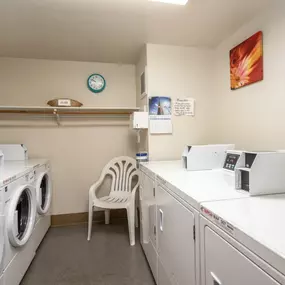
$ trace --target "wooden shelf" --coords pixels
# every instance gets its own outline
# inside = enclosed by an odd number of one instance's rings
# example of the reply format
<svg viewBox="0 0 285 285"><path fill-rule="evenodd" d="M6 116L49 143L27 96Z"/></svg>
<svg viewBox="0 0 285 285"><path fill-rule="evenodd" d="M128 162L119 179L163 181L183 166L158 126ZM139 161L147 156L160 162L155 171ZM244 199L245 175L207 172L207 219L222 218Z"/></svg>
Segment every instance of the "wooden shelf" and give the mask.
<svg viewBox="0 0 285 285"><path fill-rule="evenodd" d="M50 116L54 116L59 126L60 124L60 117L71 117L69 116L75 117L77 116L83 118L102 116L115 117L130 116L134 112L139 110L139 108L133 107L52 107L46 106L48 107L32 106L0 106L0 114L6 117L5 114L8 115L39 116L43 117Z"/></svg>

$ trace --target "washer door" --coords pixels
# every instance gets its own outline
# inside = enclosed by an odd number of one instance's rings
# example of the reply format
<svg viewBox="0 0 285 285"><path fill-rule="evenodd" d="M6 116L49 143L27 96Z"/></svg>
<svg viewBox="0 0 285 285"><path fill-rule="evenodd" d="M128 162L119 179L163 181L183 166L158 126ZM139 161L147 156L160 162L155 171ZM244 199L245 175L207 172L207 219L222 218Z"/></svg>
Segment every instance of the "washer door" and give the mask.
<svg viewBox="0 0 285 285"><path fill-rule="evenodd" d="M20 187L19 187L11 198L10 205L7 218L7 224L8 236L11 244L16 247L20 247L25 245L28 241L33 231L34 226L35 222L36 213L35 192L35 188L30 185L25 185Z"/></svg>
<svg viewBox="0 0 285 285"><path fill-rule="evenodd" d="M48 172L44 172L40 174L39 175L37 179L36 192L37 206L37 210L40 215L43 215L47 213L50 207L52 195L52 191L50 173Z"/></svg>
<svg viewBox="0 0 285 285"><path fill-rule="evenodd" d="M0 218L0 264L1 266L4 258L4 242L5 238L4 238L5 222L5 216L1 215Z"/></svg>

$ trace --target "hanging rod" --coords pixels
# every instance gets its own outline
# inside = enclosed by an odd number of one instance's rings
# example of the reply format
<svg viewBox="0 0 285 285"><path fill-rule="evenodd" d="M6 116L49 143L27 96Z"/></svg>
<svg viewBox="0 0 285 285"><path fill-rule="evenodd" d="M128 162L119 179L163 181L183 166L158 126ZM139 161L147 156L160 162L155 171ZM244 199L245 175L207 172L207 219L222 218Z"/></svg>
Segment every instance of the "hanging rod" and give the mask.
<svg viewBox="0 0 285 285"><path fill-rule="evenodd" d="M133 107L48 107L26 106L0 106L0 114L13 115L11 114L20 115L25 115L30 116L39 115L43 115L43 119L45 115L54 116L58 125L60 125L60 116L74 116L74 117L78 116L81 118L85 118L93 116L95 117L108 116L114 116L118 117L129 115L136 111L139 111L139 108Z"/></svg>

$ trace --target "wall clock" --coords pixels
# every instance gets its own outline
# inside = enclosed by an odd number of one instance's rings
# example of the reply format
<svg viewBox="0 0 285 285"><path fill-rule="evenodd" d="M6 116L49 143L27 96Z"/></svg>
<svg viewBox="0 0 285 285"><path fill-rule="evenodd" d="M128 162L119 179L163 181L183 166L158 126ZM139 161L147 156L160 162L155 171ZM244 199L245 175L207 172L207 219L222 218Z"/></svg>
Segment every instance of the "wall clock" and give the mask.
<svg viewBox="0 0 285 285"><path fill-rule="evenodd" d="M98 93L102 92L105 88L106 86L106 82L103 76L99 74L93 74L88 77L87 83L89 90L93 92L94 93Z"/></svg>

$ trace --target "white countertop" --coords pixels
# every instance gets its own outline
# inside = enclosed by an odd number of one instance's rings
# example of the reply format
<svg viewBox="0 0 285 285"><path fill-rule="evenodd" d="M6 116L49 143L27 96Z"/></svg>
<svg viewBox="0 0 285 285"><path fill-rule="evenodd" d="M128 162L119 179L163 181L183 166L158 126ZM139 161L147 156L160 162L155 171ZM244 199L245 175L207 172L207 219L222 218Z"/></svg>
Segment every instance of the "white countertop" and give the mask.
<svg viewBox="0 0 285 285"><path fill-rule="evenodd" d="M244 199L213 202L204 203L201 205L211 212L203 215L209 218L209 214L214 214L232 225L234 229L231 234L238 240L285 275L285 194L279 195L272 195L256 197L252 197L248 199Z"/></svg>
<svg viewBox="0 0 285 285"><path fill-rule="evenodd" d="M143 163L143 167L147 168L150 171L154 172L158 179L162 178L165 185L178 196L197 209L200 210L200 203L208 201L214 201L246 198L250 197L249 193L245 191L235 189L235 179L234 174L222 169L218 170L192 171L188 171L182 167L182 161L170 161L168 162L153 162Z"/></svg>

